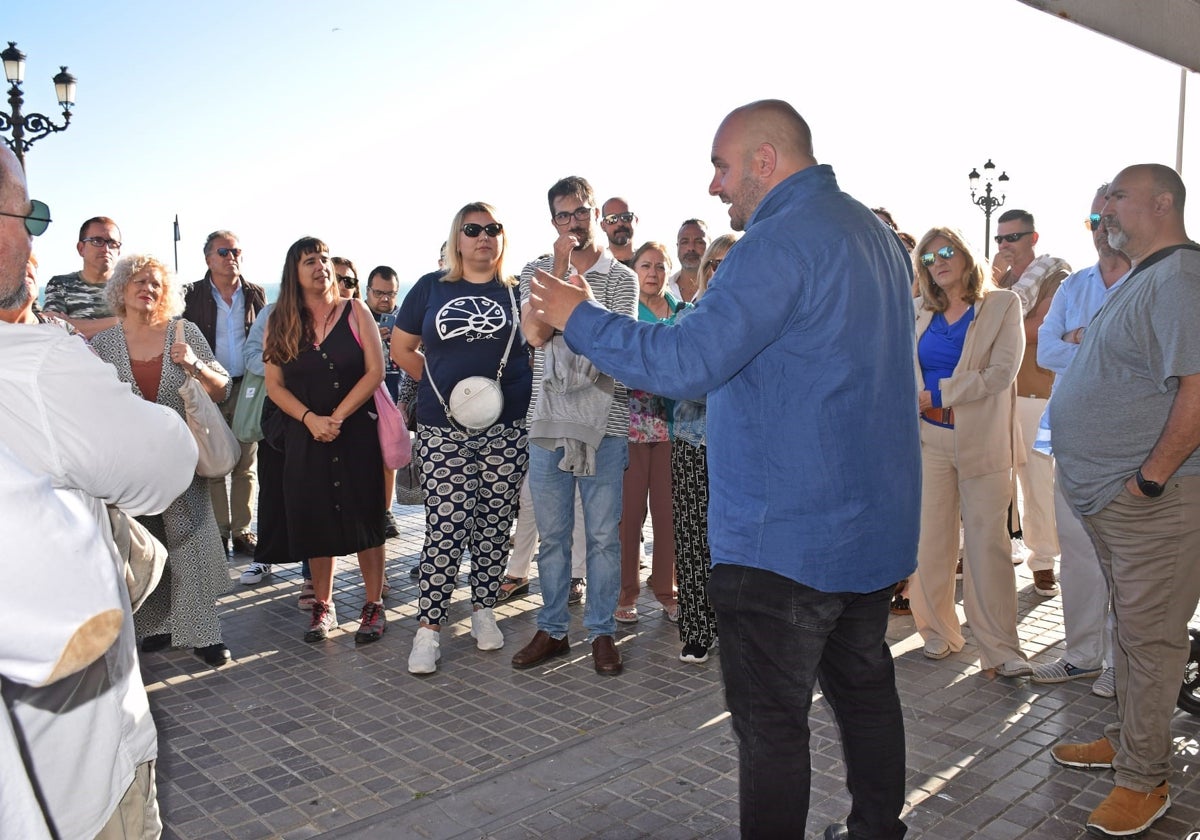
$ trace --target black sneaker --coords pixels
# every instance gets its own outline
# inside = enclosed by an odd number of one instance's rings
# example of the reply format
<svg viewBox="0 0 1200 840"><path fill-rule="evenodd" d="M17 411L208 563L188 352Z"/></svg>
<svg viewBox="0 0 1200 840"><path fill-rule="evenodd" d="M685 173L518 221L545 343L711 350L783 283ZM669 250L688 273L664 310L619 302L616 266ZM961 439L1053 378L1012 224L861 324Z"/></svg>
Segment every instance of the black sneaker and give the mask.
<svg viewBox="0 0 1200 840"><path fill-rule="evenodd" d="M167 633L162 634L155 634L144 637L141 644L141 652L146 653L156 652L167 649L171 647L171 635Z"/></svg>
<svg viewBox="0 0 1200 840"><path fill-rule="evenodd" d="M703 663L707 661L709 657L709 652L707 647L695 642L690 642L685 644L679 656L681 662L697 664Z"/></svg>
<svg viewBox="0 0 1200 840"><path fill-rule="evenodd" d="M389 510L384 513L385 523L385 538L389 539L399 537L398 525L392 512Z"/></svg>
<svg viewBox="0 0 1200 840"><path fill-rule="evenodd" d="M583 602L585 582L583 578L572 578L568 598L568 605L575 605Z"/></svg>
<svg viewBox="0 0 1200 840"><path fill-rule="evenodd" d="M202 647L197 647L193 649L194 655L203 660L207 664L215 668L220 667L228 663L231 659L231 655L226 646L222 643L215 644Z"/></svg>
<svg viewBox="0 0 1200 840"><path fill-rule="evenodd" d="M413 579L418 579L420 576L420 561L419 563L414 564L410 571L410 577Z"/></svg>

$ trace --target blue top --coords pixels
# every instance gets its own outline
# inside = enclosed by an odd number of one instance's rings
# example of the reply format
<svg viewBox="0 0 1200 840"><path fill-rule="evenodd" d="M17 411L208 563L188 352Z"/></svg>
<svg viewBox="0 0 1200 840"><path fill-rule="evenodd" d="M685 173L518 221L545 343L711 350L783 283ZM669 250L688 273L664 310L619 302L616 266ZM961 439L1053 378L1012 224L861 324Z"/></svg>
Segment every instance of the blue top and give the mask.
<svg viewBox="0 0 1200 840"><path fill-rule="evenodd" d="M441 282L442 272L434 272L421 277L400 305L395 326L404 332L421 337L429 373L422 377L418 385L417 418L420 423L450 429L445 411L428 383L431 375L446 402L459 381L474 375L494 379L514 325L513 306L508 289L496 280L481 285L465 281ZM509 423L525 417L531 396L532 378L528 350L518 322L516 332L501 381L505 405L497 422ZM512 286L513 297L518 290Z"/></svg>
<svg viewBox="0 0 1200 840"><path fill-rule="evenodd" d="M953 324L948 323L943 312L935 313L927 329L918 341L918 356L923 376L924 389L930 391L933 408L943 408L940 387L940 381L951 377L961 357L968 328L974 317L974 307L968 307L965 314Z"/></svg>
<svg viewBox="0 0 1200 840"><path fill-rule="evenodd" d="M608 312L590 302L576 308L564 333L571 347L629 385L679 399L708 395L709 536L713 561L764 569L825 592L873 592L895 583L915 570L919 525L920 471L911 266L900 244L866 207L840 191L831 168L819 164L792 175L769 192L747 223L745 236L730 250L694 311L674 325L642 324Z"/></svg>
<svg viewBox="0 0 1200 840"><path fill-rule="evenodd" d="M265 378L265 365L263 358L264 335L270 313L275 305L272 303L267 305L259 312L246 337L243 347L243 360L244 370Z"/></svg>
<svg viewBox="0 0 1200 840"><path fill-rule="evenodd" d="M671 426L672 440L681 440L695 447L706 446L705 430L707 409L705 395L695 399L674 400L672 405ZM687 304L686 308L676 314L676 323L694 312L694 304Z"/></svg>
<svg viewBox="0 0 1200 840"><path fill-rule="evenodd" d="M212 348L214 356L226 369L231 377L240 377L244 375L243 352L246 338L245 321L246 316L242 283L237 283L231 302L227 304L214 283L211 283L211 293L216 305L215 343Z"/></svg>
<svg viewBox="0 0 1200 840"><path fill-rule="evenodd" d="M1065 334L1080 327L1087 327L1113 291L1119 288L1124 281L1124 276L1110 287L1105 287L1098 263L1096 264L1071 275L1063 281L1052 299L1050 307L1038 332L1037 363L1059 375L1064 374L1081 346L1062 339Z"/></svg>

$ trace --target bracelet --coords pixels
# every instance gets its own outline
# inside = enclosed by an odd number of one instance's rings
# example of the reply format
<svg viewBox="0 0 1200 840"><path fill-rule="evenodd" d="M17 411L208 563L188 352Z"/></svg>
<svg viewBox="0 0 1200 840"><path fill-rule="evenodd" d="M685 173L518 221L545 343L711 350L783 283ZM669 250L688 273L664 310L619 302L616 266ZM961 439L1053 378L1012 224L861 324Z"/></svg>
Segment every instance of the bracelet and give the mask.
<svg viewBox="0 0 1200 840"><path fill-rule="evenodd" d="M303 425L305 418L306 418L308 414L312 413L311 409L305 411L303 415L301 416L300 421Z"/></svg>

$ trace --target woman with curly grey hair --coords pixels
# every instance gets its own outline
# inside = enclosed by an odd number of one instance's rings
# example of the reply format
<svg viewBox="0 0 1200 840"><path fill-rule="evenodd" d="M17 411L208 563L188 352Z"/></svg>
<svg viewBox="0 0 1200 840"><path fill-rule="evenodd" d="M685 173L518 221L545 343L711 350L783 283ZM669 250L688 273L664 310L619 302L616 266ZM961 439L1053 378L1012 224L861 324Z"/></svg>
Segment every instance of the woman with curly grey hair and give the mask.
<svg viewBox="0 0 1200 840"><path fill-rule="evenodd" d="M90 343L97 354L116 368L119 379L130 384L136 394L186 416L179 389L189 375L198 380L215 403L227 399L230 392L230 377L214 357L210 347L197 326L180 318L184 297L175 277L160 260L148 255L132 255L119 261L106 287L106 298L119 323L95 335ZM138 518L168 548L168 558L162 581L135 616L135 627L145 653L173 647L192 647L196 656L215 668L225 664L232 657L222 640L215 600L230 587L226 560L212 508L207 479L196 476L187 489L159 516ZM183 322L184 341L176 341L176 323Z"/></svg>

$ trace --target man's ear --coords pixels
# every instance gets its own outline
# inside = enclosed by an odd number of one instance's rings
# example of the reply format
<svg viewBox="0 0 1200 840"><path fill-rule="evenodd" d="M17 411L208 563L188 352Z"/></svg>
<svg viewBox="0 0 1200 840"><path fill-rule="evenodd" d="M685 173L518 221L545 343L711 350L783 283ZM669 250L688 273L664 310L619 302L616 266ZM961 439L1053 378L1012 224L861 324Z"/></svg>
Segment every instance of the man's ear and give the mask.
<svg viewBox="0 0 1200 840"><path fill-rule="evenodd" d="M760 144L753 154L754 173L761 178L769 178L774 172L778 164L778 153L772 144L764 142Z"/></svg>

